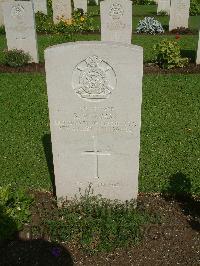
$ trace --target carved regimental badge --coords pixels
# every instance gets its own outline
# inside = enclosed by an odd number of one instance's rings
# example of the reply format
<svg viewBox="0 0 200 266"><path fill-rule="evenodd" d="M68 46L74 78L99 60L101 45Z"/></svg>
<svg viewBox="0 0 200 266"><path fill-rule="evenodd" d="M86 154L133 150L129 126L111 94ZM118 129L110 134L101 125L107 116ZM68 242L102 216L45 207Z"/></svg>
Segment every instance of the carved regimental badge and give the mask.
<svg viewBox="0 0 200 266"><path fill-rule="evenodd" d="M11 10L11 16L17 19L21 19L24 15L24 11L25 13L24 8L22 5L16 5L18 6L13 6Z"/></svg>
<svg viewBox="0 0 200 266"><path fill-rule="evenodd" d="M116 86L116 76L114 71L112 67L106 62L97 56L90 56L78 64L73 71L72 84L73 88L78 96L85 99L94 100L100 100L105 99L109 97L112 91Z"/></svg>
<svg viewBox="0 0 200 266"><path fill-rule="evenodd" d="M112 19L116 20L114 19L120 19L123 15L124 11L121 5L117 3L113 3L110 8L109 13L109 14L112 18Z"/></svg>

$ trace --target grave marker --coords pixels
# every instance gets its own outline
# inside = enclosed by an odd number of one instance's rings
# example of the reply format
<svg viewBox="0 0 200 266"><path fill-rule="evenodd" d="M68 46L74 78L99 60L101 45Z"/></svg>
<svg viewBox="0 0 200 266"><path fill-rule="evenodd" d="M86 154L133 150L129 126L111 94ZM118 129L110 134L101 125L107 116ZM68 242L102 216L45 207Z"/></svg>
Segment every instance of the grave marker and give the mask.
<svg viewBox="0 0 200 266"><path fill-rule="evenodd" d="M3 4L4 18L5 25L6 35L8 50L16 49L21 50L30 54L32 58L32 62L38 63L37 40L35 25L35 20L32 2L28 1L17 1L13 2L7 2Z"/></svg>
<svg viewBox="0 0 200 266"><path fill-rule="evenodd" d="M56 45L45 50L45 62L50 121L52 146L57 197L72 198L79 195L79 189L83 194L90 185L94 190L94 194L101 194L104 198L124 200L136 199L138 191L138 182L141 116L143 61L143 49L138 46L107 42L78 42Z"/></svg>
<svg viewBox="0 0 200 266"><path fill-rule="evenodd" d="M40 12L47 15L47 0L33 0L34 10L35 13Z"/></svg>
<svg viewBox="0 0 200 266"><path fill-rule="evenodd" d="M181 27L188 28L189 11L190 5L190 0L171 0L170 14L169 27L169 31L176 29Z"/></svg>
<svg viewBox="0 0 200 266"><path fill-rule="evenodd" d="M59 23L61 19L66 20L71 19L72 17L72 13L71 0L52 0L53 16L53 20L55 24Z"/></svg>
<svg viewBox="0 0 200 266"><path fill-rule="evenodd" d="M83 13L87 13L87 0L73 0L74 2L74 10L81 9L85 12Z"/></svg>
<svg viewBox="0 0 200 266"><path fill-rule="evenodd" d="M101 24L101 40L104 41L110 41L121 42L130 44L131 43L132 33L132 1L128 0L107 0L100 2Z"/></svg>
<svg viewBox="0 0 200 266"><path fill-rule="evenodd" d="M167 15L171 14L170 13L170 0L160 0L158 1L157 14L158 14L163 11L166 12Z"/></svg>

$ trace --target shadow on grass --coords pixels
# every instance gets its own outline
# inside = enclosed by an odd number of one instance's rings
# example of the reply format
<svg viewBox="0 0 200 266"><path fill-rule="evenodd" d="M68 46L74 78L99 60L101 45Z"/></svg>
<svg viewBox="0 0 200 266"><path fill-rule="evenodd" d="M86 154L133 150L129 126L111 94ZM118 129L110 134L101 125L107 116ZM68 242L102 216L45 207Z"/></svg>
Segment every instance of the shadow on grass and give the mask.
<svg viewBox="0 0 200 266"><path fill-rule="evenodd" d="M181 50L181 55L182 57L186 57L190 59L190 62L195 63L196 59L196 51L192 50Z"/></svg>
<svg viewBox="0 0 200 266"><path fill-rule="evenodd" d="M53 189L53 195L56 196L55 178L54 172L53 157L52 149L51 136L50 134L49 134L45 134L42 139L43 146L45 154L46 160L48 166L49 174L50 176Z"/></svg>
<svg viewBox="0 0 200 266"><path fill-rule="evenodd" d="M200 232L200 201L199 201L192 196L191 191L191 182L189 178L187 178L187 176L180 172L178 172L170 177L169 179L170 179L168 187L164 190L162 192L163 197L167 200L172 200L172 199L177 201L181 209L184 214L185 215L190 217L189 222L190 226L195 230L199 232Z"/></svg>
<svg viewBox="0 0 200 266"><path fill-rule="evenodd" d="M1 253L0 264L2 266L12 266L16 265L29 266L33 266L37 265L41 266L45 265L52 266L73 266L73 261L71 255L64 247L58 244L51 243L47 241L39 239L33 240L18 240L12 241L0 248L0 255Z"/></svg>
<svg viewBox="0 0 200 266"><path fill-rule="evenodd" d="M34 265L43 266L47 265L50 266L73 266L73 260L71 255L67 249L63 246L57 243L52 243L42 239L26 240L20 238L19 230L15 221L7 212L6 206L0 205L0 266L13 266L17 265L26 266L36 266Z"/></svg>

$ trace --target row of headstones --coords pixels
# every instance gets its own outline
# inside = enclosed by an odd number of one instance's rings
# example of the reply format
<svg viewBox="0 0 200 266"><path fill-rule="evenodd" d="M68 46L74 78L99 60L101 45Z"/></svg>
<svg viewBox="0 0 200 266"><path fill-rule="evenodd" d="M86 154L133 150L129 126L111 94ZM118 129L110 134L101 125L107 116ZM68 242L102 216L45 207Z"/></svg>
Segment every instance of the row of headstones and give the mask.
<svg viewBox="0 0 200 266"><path fill-rule="evenodd" d="M52 0L53 17L54 23L58 23L62 17L65 19L70 19L72 16L72 11L71 0ZM47 15L48 10L47 7L47 0L29 0L33 2L34 11L35 13L40 12ZM74 10L81 9L82 9L84 13L87 13L87 0L73 0L74 8ZM10 1L15 1L13 0L0 0L0 26L4 24L3 15L2 3ZM98 0L95 0L95 1L98 6Z"/></svg>
<svg viewBox="0 0 200 266"><path fill-rule="evenodd" d="M72 198L81 191L82 194L91 187L96 195L101 194L104 198L123 200L137 199L138 184L141 116L142 88L143 64L143 49L135 45L111 42L99 42L84 42L68 43L48 48L45 52L45 63L52 146L56 190L57 198L64 197ZM4 3L4 13L6 29L15 36L9 36L21 43L25 42L27 46L31 44L27 42L31 35L35 36L33 7L30 2L15 3ZM124 16L123 12L117 13L109 8L109 16L120 25L120 19Z"/></svg>
<svg viewBox="0 0 200 266"><path fill-rule="evenodd" d="M187 28L188 28L189 13L190 5L190 0L158 0L157 14L163 11L167 13L166 14L170 15L169 26L169 31L173 30L174 29L182 27Z"/></svg>
<svg viewBox="0 0 200 266"><path fill-rule="evenodd" d="M9 50L16 49L21 49L25 51L25 52L29 52L34 62L38 62L37 41L36 31L35 26L35 20L32 2L26 1L8 1L3 3L4 12L4 16L5 26L6 32L7 44ZM112 0L106 0L101 2L101 41L107 41L122 42L126 43L131 44L132 32L132 2L129 0L118 0L117 2ZM197 54L197 62L199 65L199 51L199 47Z"/></svg>

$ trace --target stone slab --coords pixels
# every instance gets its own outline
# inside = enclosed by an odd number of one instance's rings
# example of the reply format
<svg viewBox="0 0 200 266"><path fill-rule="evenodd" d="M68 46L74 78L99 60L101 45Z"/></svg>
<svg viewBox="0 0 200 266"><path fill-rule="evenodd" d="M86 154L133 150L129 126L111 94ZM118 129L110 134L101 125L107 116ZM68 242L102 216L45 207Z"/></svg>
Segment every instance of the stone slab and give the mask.
<svg viewBox="0 0 200 266"><path fill-rule="evenodd" d="M181 27L188 28L189 12L190 4L190 0L171 0L170 14L169 27L169 31Z"/></svg>
<svg viewBox="0 0 200 266"><path fill-rule="evenodd" d="M0 26L3 26L4 24L3 8L2 4L6 2L11 2L15 0L0 0Z"/></svg>
<svg viewBox="0 0 200 266"><path fill-rule="evenodd" d="M37 39L35 25L35 19L32 2L28 1L16 1L14 2L9 2L3 3L4 19L5 25L6 35L8 50L16 49L25 51L29 53L32 58L32 62L38 63L39 59L38 58L37 43Z"/></svg>
<svg viewBox="0 0 200 266"><path fill-rule="evenodd" d="M34 7L34 11L35 13L40 12L46 15L47 15L47 0L32 0L33 2Z"/></svg>
<svg viewBox="0 0 200 266"><path fill-rule="evenodd" d="M110 41L121 42L129 44L131 43L132 33L132 1L128 0L107 0L100 2L101 26L101 40L104 41Z"/></svg>
<svg viewBox="0 0 200 266"><path fill-rule="evenodd" d="M166 12L169 16L170 12L170 0L160 0L158 1L157 14L162 11Z"/></svg>
<svg viewBox="0 0 200 266"><path fill-rule="evenodd" d="M50 122L56 190L57 198L65 197L70 199L83 193L91 186L95 195L100 194L105 198L123 200L136 199L138 191L140 137L142 90L143 62L143 49L138 46L107 42L77 42L54 46L45 50L45 63Z"/></svg>
<svg viewBox="0 0 200 266"><path fill-rule="evenodd" d="M59 23L61 19L66 20L71 19L72 17L72 11L71 0L52 0L53 16L53 20L55 24Z"/></svg>
<svg viewBox="0 0 200 266"><path fill-rule="evenodd" d="M74 4L74 10L81 9L85 12L83 13L87 13L87 0L73 0Z"/></svg>

